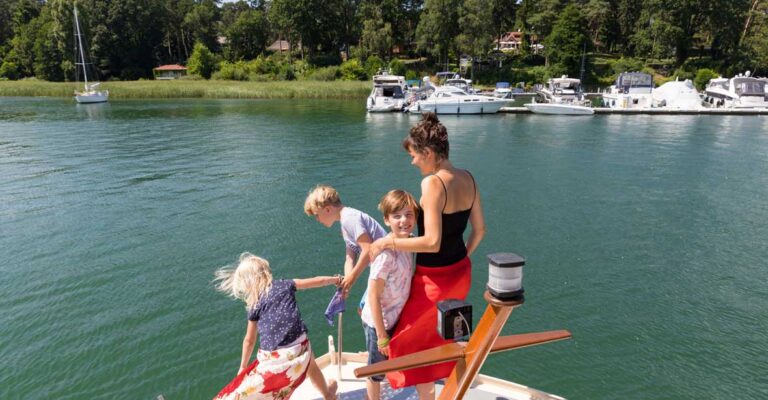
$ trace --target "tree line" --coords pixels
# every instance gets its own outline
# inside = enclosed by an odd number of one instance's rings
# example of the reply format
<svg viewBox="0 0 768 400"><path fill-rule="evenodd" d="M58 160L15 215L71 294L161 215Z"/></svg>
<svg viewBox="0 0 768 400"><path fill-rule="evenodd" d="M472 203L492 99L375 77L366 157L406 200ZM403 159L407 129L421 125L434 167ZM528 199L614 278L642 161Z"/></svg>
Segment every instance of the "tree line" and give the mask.
<svg viewBox="0 0 768 400"><path fill-rule="evenodd" d="M510 59L519 66L540 66L553 75L564 73L578 75L584 52L640 60L643 65L663 64L675 69L711 68L726 75L747 69L768 75L768 0L263 0L228 2L213 0L0 0L0 79L36 78L52 81L75 80L73 6L77 3L81 27L88 42L91 59L103 79L129 80L152 77L152 69L160 64L179 63L202 63L205 76L224 66L267 57L267 47L276 40L286 40L291 46L278 62L289 64L301 61L303 68L341 65L343 59L354 59L364 63L367 59L426 58L428 65L456 64L462 56L482 65L499 65L498 59ZM514 54L500 54L493 43L511 30L523 33L520 51ZM531 51L534 42L544 46L539 54ZM282 76L288 79L297 74L287 73Z"/></svg>

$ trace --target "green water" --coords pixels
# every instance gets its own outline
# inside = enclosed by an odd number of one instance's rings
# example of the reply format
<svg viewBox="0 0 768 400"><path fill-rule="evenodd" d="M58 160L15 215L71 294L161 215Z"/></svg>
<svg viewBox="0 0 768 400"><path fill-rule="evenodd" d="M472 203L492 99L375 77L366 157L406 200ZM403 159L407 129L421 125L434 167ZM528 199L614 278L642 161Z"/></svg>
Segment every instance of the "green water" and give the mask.
<svg viewBox="0 0 768 400"><path fill-rule="evenodd" d="M244 307L212 289L213 271L247 250L270 259L276 275L289 278L341 272L344 250L338 229L327 229L302 213L304 195L317 182L335 185L346 203L378 217L377 199L395 186L418 193L420 177L399 145L416 116L366 114L360 101L119 101L80 107L66 100L0 97L0 399L154 399L161 394L167 399L210 398L237 372L245 323ZM490 356L482 372L574 399L767 398L768 390L768 290L766 283L768 251L768 119L757 117L697 116L604 116L565 118L525 115L442 117L449 131L453 163L473 171L482 192L489 232L474 257L472 300L479 320L487 271L485 253L511 251L526 256L526 304L514 312L503 333L569 329L574 339ZM317 353L324 353L330 329L321 317L332 288L301 292L298 299ZM344 334L345 351L363 350L363 337L357 317L348 313ZM359 298L363 288L357 284L352 295Z"/></svg>

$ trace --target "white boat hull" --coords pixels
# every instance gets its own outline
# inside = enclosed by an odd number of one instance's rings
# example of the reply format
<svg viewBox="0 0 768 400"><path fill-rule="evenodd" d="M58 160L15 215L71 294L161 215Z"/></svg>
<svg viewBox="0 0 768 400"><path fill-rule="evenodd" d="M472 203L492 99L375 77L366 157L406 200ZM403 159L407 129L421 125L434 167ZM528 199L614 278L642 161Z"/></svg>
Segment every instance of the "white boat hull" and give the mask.
<svg viewBox="0 0 768 400"><path fill-rule="evenodd" d="M350 400L364 400L366 396L366 378L355 378L354 369L367 365L367 353L342 353L342 366L337 361L338 354L332 347L328 353L317 358L317 363L325 378L337 380L339 386L338 391L339 399ZM480 374L477 376L464 398L468 400L473 399L528 400L534 399L545 400L566 400L562 397L512 382ZM381 385L382 399L418 400L418 396L413 386L400 389L392 389L386 380ZM322 396L312 385L309 379L305 380L293 394L291 398L303 400L322 400ZM438 381L436 385L437 395L443 390L443 381Z"/></svg>
<svg viewBox="0 0 768 400"><path fill-rule="evenodd" d="M404 103L404 99L394 99L387 97L369 97L367 103L366 107L368 112L393 112L402 111Z"/></svg>
<svg viewBox="0 0 768 400"><path fill-rule="evenodd" d="M563 104L538 103L523 104L528 109L534 113L540 114L559 115L590 115L594 114L594 110L588 107L575 105Z"/></svg>
<svg viewBox="0 0 768 400"><path fill-rule="evenodd" d="M83 104L108 102L108 91L101 92L77 93L75 95L75 99L78 103Z"/></svg>
<svg viewBox="0 0 768 400"><path fill-rule="evenodd" d="M434 112L437 114L452 114L456 115L463 114L494 114L498 112L500 108L507 104L506 100L502 101L489 97L489 100L454 102L448 103L425 100L417 101L414 105L409 108L409 112L418 113L423 113Z"/></svg>

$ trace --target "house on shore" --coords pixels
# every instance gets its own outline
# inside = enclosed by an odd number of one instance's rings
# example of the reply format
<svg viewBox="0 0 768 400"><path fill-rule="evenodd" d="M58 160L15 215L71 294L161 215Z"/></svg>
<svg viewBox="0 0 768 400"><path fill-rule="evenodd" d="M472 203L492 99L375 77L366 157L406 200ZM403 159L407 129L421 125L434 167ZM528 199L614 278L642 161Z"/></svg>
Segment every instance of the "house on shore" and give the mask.
<svg viewBox="0 0 768 400"><path fill-rule="evenodd" d="M153 69L153 73L156 80L170 80L177 79L187 74L187 67L182 66L177 64L169 64L160 66Z"/></svg>
<svg viewBox="0 0 768 400"><path fill-rule="evenodd" d="M520 53L523 39L523 33L519 31L505 32L500 38L496 38L493 43L495 44L494 50L508 53L518 54ZM538 54L543 51L544 46L538 42L538 38L537 35L529 35L528 37L531 54Z"/></svg>

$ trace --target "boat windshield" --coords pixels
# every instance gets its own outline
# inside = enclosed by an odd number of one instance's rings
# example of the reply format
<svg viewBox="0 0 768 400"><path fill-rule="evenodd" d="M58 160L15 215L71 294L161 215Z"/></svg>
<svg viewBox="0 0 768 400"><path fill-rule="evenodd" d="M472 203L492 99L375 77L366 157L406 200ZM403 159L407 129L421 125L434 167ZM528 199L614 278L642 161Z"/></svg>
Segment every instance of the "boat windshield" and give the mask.
<svg viewBox="0 0 768 400"><path fill-rule="evenodd" d="M751 95L760 96L765 96L765 82L754 78L734 78L734 86L736 93L740 96L747 96Z"/></svg>
<svg viewBox="0 0 768 400"><path fill-rule="evenodd" d="M618 76L616 82L616 86L625 88L634 87L646 87L651 88L653 84L652 77L650 74L635 72L631 73L623 73Z"/></svg>
<svg viewBox="0 0 768 400"><path fill-rule="evenodd" d="M728 88L728 84L727 80L723 80L715 81L714 80L709 82L708 88L718 88L727 90Z"/></svg>

